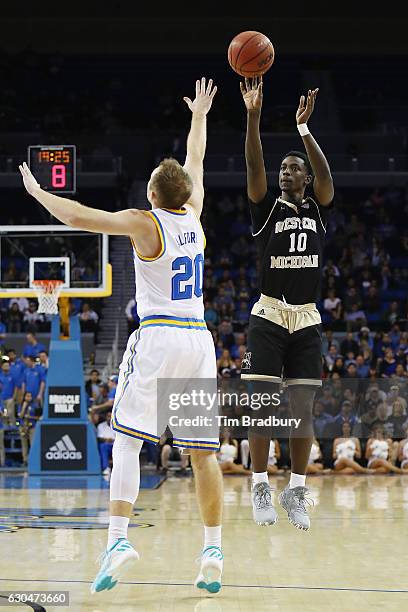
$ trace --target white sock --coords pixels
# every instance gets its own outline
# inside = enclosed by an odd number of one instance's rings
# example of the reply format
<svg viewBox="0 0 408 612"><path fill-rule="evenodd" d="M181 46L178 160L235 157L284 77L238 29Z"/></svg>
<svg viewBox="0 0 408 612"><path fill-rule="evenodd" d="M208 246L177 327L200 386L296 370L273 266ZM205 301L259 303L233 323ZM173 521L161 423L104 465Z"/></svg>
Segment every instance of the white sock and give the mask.
<svg viewBox="0 0 408 612"><path fill-rule="evenodd" d="M305 486L306 476L306 475L297 474L291 472L289 486L290 489L292 489L299 486Z"/></svg>
<svg viewBox="0 0 408 612"><path fill-rule="evenodd" d="M267 471L263 472L261 472L259 473L253 472L252 477L252 484L255 485L259 483L264 482L269 483Z"/></svg>
<svg viewBox="0 0 408 612"><path fill-rule="evenodd" d="M119 516L111 516L109 523L108 540L107 549L110 549L116 541L120 538L127 538L128 526L130 519L125 517Z"/></svg>
<svg viewBox="0 0 408 612"><path fill-rule="evenodd" d="M222 525L218 526L211 526L213 527L204 526L204 549L209 546L216 546L221 548L221 535Z"/></svg>

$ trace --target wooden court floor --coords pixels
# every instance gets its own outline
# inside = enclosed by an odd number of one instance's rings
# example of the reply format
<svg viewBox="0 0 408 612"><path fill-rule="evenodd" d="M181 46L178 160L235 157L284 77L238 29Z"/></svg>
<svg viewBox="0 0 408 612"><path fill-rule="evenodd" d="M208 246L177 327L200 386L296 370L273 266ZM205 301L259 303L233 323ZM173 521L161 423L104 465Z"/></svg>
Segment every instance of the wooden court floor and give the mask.
<svg viewBox="0 0 408 612"><path fill-rule="evenodd" d="M107 488L79 489L7 488L0 483L0 590L65 590L70 592L70 608L44 606L46 610L62 610L105 612L112 610L153 612L206 611L248 611L355 612L361 610L408 611L408 476L326 476L308 478L308 484L315 503L311 511L312 527L309 532L298 531L288 523L283 511L279 508L279 522L271 528L255 526L251 517L249 481L246 477L225 477L225 511L223 537L225 559L224 586L217 596L205 596L191 586L197 571L196 561L202 544L202 531L195 502L192 478L170 478L155 490L142 490L137 502L129 538L142 556L133 574L112 591L91 597L89 587L96 573L95 560L105 545L108 492ZM286 476L270 480L277 493L286 485Z"/></svg>

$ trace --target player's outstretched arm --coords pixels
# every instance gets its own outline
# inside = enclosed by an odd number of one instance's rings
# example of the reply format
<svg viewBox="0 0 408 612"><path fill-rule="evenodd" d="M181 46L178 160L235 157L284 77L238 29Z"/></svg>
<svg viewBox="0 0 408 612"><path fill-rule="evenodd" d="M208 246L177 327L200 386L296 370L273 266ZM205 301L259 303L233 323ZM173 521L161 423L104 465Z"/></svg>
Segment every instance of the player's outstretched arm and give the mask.
<svg viewBox="0 0 408 612"><path fill-rule="evenodd" d="M26 163L19 167L26 190L56 218L63 223L69 226L83 230L98 233L104 233L113 235L140 236L142 237L150 232L156 233L154 221L142 211L131 209L113 213L88 207L72 200L51 194L43 190L32 174Z"/></svg>
<svg viewBox="0 0 408 612"><path fill-rule="evenodd" d="M241 82L240 87L247 111L247 127L245 149L247 172L247 190L249 199L255 204L263 200L267 192L267 180L260 134L260 124L263 96L263 84L262 77L259 79L245 79L245 84Z"/></svg>
<svg viewBox="0 0 408 612"><path fill-rule="evenodd" d="M306 133L302 136L302 132L309 132L306 125L308 120L313 112L316 99L319 89L309 90L307 97L301 96L296 115L297 126L303 125L307 128L300 131L305 148L315 177L313 185L314 192L319 203L323 206L327 206L332 202L334 195L333 180L328 162L323 152L316 141L310 133Z"/></svg>
<svg viewBox="0 0 408 612"><path fill-rule="evenodd" d="M206 149L207 131L207 114L211 108L214 97L217 91L217 87L213 85L212 79L208 80L208 86L204 77L200 80L196 80L196 95L194 100L184 96L184 100L192 113L191 126L187 141L187 153L184 168L188 173L192 180L194 186L192 195L188 203L194 210L199 217L202 211L204 198L203 175L203 163Z"/></svg>

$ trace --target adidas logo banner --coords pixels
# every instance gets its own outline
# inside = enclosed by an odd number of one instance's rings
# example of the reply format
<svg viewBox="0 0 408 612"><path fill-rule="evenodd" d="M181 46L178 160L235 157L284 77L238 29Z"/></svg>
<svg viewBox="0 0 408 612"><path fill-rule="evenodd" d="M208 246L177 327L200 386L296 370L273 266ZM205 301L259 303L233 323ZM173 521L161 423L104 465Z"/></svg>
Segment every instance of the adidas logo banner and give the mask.
<svg viewBox="0 0 408 612"><path fill-rule="evenodd" d="M44 424L41 429L41 461L42 469L47 470L77 470L86 469L87 446L86 433L86 425L52 425Z"/></svg>
<svg viewBox="0 0 408 612"><path fill-rule="evenodd" d="M62 459L66 460L71 459L82 459L82 452L77 450L71 439L68 435L64 435L56 444L52 446L46 454L46 458L50 460L54 459Z"/></svg>

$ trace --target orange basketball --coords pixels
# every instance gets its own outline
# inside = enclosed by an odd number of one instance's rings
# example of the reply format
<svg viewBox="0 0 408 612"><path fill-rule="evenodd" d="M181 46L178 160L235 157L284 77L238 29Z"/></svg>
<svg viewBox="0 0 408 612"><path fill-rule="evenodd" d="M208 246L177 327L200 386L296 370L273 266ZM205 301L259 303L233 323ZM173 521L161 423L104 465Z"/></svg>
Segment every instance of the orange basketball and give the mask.
<svg viewBox="0 0 408 612"><path fill-rule="evenodd" d="M245 31L234 37L229 46L228 51L228 61L233 70L242 76L250 78L262 75L268 71L274 62L274 48L270 40L262 33L255 31Z"/></svg>

